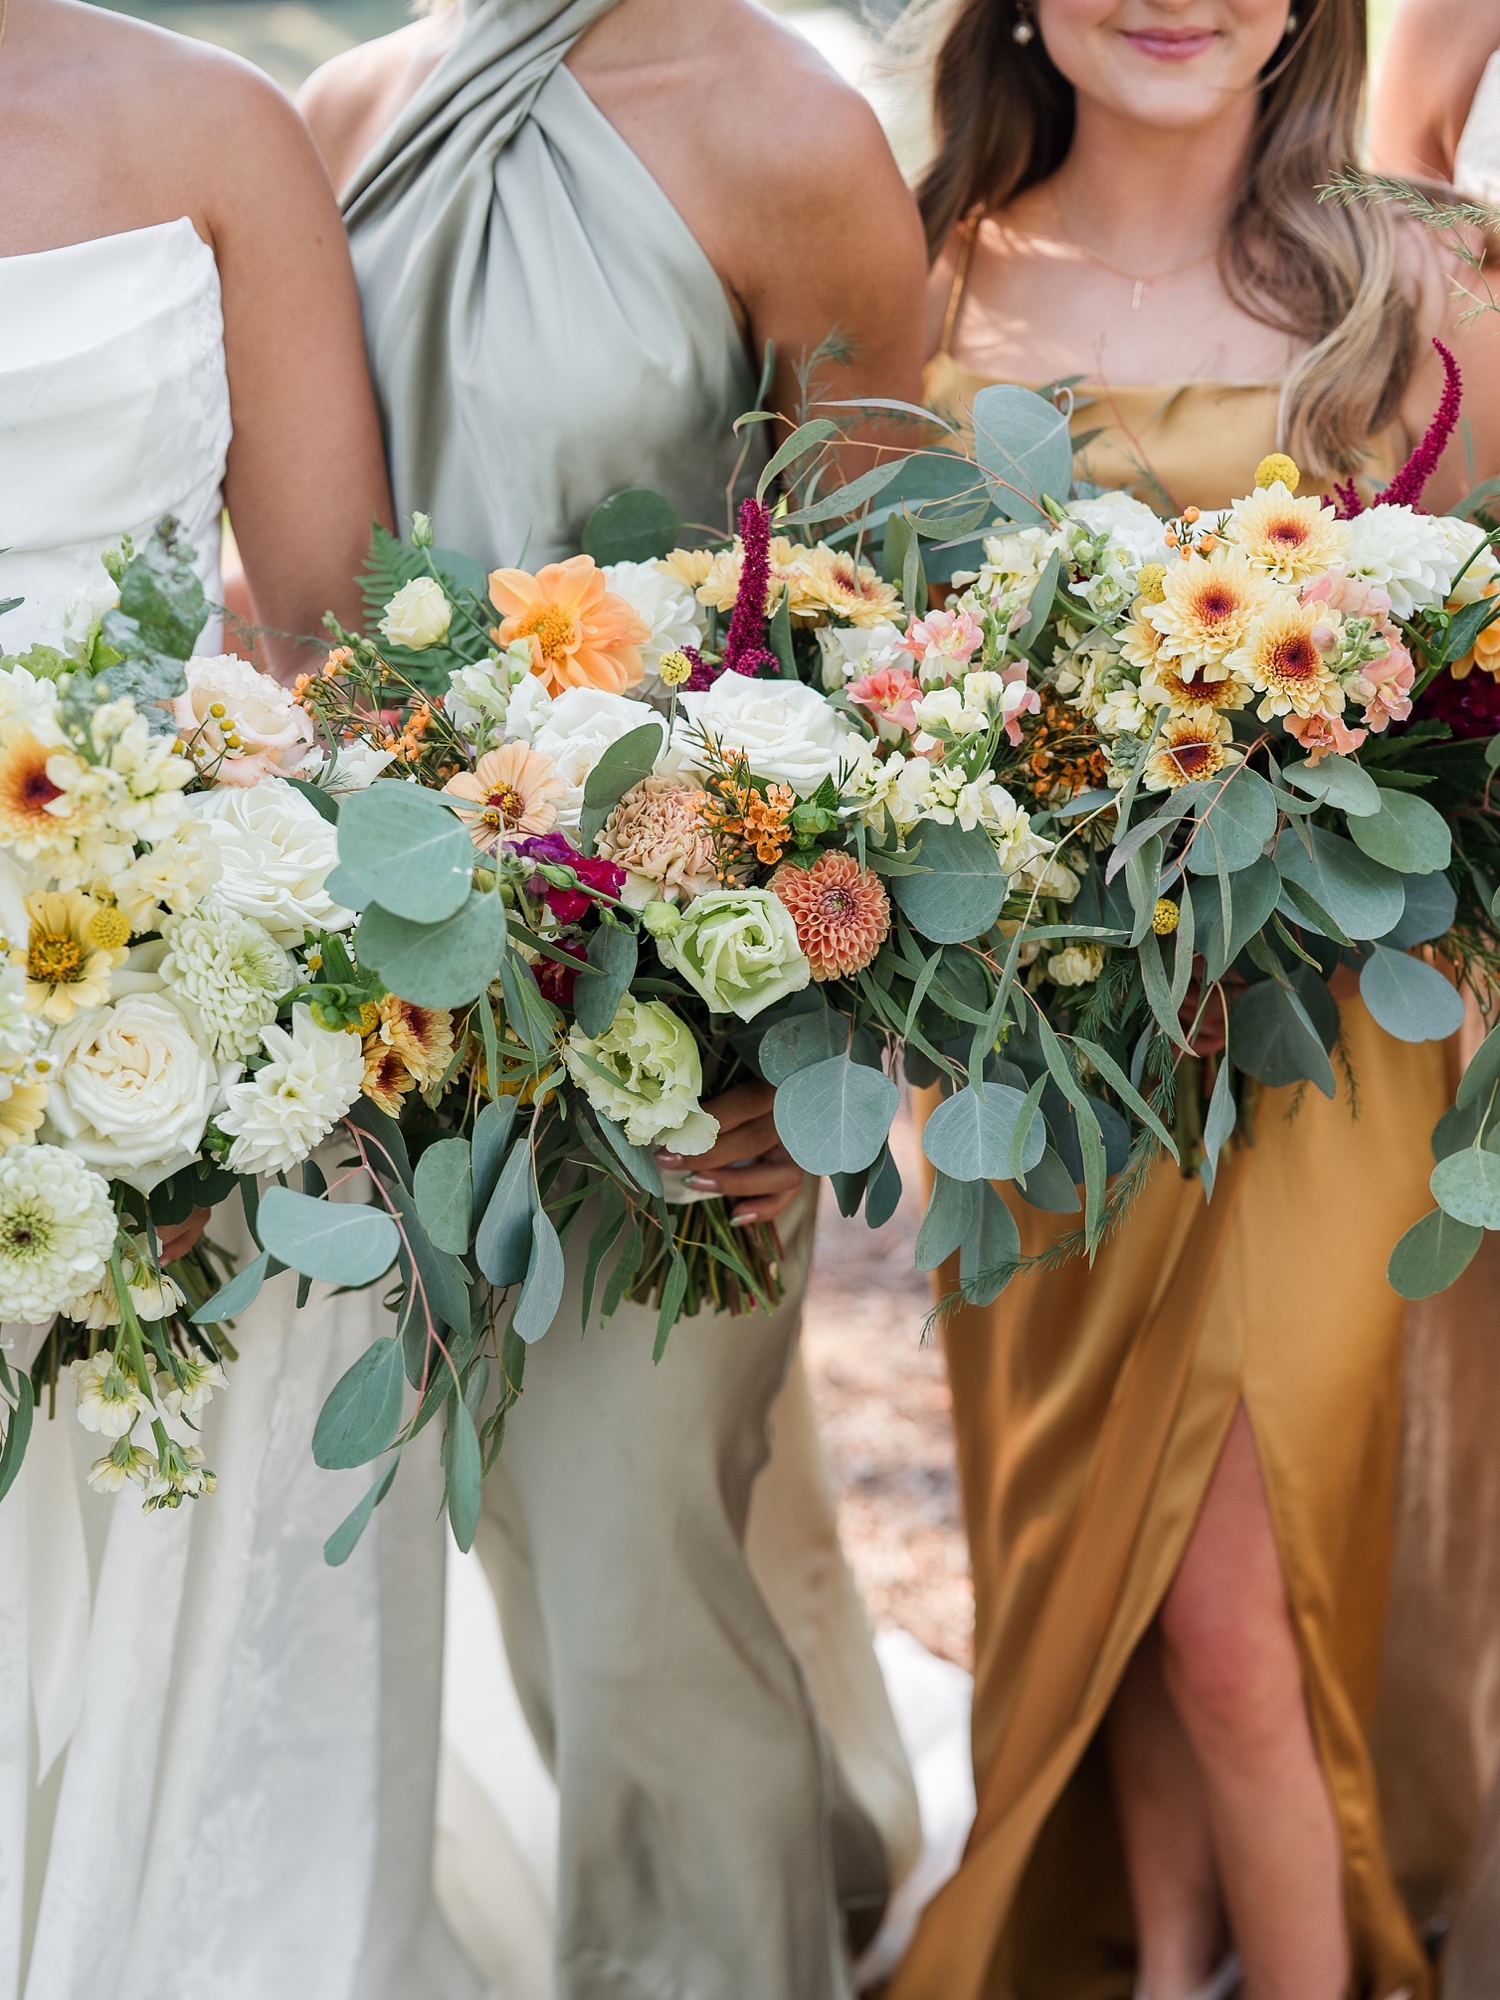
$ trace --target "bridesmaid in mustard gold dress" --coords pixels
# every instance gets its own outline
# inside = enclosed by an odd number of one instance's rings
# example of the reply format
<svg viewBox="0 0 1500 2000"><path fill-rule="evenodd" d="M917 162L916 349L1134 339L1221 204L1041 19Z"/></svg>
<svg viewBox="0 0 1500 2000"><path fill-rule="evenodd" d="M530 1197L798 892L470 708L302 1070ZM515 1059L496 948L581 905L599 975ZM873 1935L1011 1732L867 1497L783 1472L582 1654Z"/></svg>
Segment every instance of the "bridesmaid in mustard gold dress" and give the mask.
<svg viewBox="0 0 1500 2000"><path fill-rule="evenodd" d="M1377 1029L1352 990L1342 998L1344 1078L1336 1101L1287 1089L1262 1093L1251 1145L1226 1158L1212 1205L1165 1160L1098 1261L1018 1278L990 1309L960 1311L946 1330L977 1609L974 1747L978 1812L963 1867L927 1911L890 2000L1123 2000L1245 1995L1251 2000L1380 2000L1429 1992L1429 1971L1391 1880L1366 1737L1376 1690L1399 1431L1403 1305L1385 1283L1389 1249L1428 1205L1429 1133L1449 1098L1442 1047L1398 1043ZM947 12L933 77L939 149L921 193L935 264L928 401L958 412L986 382L1077 380L1081 475L1170 507L1223 505L1248 490L1262 455L1289 451L1313 491L1337 474L1382 478L1425 426L1440 389L1427 335L1441 331L1465 364L1476 478L1500 469L1500 381L1491 322L1455 327L1449 274L1432 242L1380 212L1320 206L1316 190L1353 156L1366 62L1364 0L1226 0L970 0ZM1018 1203L1024 1252L1045 1248L1061 1225ZM1462 463L1442 466L1425 504L1448 506L1470 484Z"/></svg>

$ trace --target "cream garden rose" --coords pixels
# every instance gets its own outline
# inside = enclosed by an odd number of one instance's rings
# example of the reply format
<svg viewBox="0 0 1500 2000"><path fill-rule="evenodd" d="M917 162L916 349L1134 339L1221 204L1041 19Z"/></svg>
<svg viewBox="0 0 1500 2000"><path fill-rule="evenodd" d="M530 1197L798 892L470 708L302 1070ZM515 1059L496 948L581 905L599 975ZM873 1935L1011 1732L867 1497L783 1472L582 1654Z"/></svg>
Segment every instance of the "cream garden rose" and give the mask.
<svg viewBox="0 0 1500 2000"><path fill-rule="evenodd" d="M447 637L451 625L452 607L440 584L433 577L419 577L402 586L387 603L380 624L381 633L392 643L414 651L427 650Z"/></svg>
<svg viewBox="0 0 1500 2000"><path fill-rule="evenodd" d="M709 892L695 898L666 932L656 928L658 953L664 962L688 981L715 1014L734 1014L747 1021L774 1002L808 985L811 965L800 948L794 918L778 896L766 889L744 888Z"/></svg>
<svg viewBox="0 0 1500 2000"><path fill-rule="evenodd" d="M567 789L558 804L557 826L570 833L578 828L587 778L609 747L631 731L659 720L649 705L594 687L573 687L554 697L531 737L532 746L550 759Z"/></svg>
<svg viewBox="0 0 1500 2000"><path fill-rule="evenodd" d="M798 681L753 679L725 671L706 692L686 694L679 699L680 716L672 744L686 762L700 769L704 736L711 738L725 754L743 754L755 776L790 785L802 796L815 792L824 779L859 757L863 740L818 691Z"/></svg>
<svg viewBox="0 0 1500 2000"><path fill-rule="evenodd" d="M196 795L187 802L212 837L221 867L215 891L220 900L262 924L276 941L289 947L301 944L306 928L345 929L354 921L354 912L336 903L323 886L337 859L336 830L309 801L281 779L269 778L248 790L216 790Z"/></svg>
<svg viewBox="0 0 1500 2000"><path fill-rule="evenodd" d="M185 664L186 689L169 704L180 737L200 769L206 770L216 785L251 787L267 775L299 773L316 757L313 722L287 689L235 655L191 659Z"/></svg>

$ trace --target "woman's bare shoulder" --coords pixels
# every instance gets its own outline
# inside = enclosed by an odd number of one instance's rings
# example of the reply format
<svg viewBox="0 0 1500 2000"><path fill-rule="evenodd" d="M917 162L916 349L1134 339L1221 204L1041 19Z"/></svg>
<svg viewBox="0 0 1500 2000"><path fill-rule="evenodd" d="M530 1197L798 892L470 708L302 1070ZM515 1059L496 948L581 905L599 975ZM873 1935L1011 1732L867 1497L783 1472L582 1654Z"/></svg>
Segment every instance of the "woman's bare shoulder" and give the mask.
<svg viewBox="0 0 1500 2000"><path fill-rule="evenodd" d="M448 49L459 27L459 9L450 7L392 33L346 51L315 70L298 93L297 106L311 130L335 188L341 190L349 181L358 165Z"/></svg>

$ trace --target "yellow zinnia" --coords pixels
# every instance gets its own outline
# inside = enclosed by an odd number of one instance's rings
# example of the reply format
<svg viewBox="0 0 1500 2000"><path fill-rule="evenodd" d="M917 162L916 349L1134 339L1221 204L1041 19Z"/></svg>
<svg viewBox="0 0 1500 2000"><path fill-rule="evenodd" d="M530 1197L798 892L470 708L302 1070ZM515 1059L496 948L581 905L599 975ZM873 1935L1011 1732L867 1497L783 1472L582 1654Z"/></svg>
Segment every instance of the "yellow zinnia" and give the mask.
<svg viewBox="0 0 1500 2000"><path fill-rule="evenodd" d="M110 973L127 960L127 949L100 942L100 936L114 936L114 928L97 920L115 914L83 892L39 891L27 896L25 905L30 922L27 946L11 951L10 962L26 969L24 1008L57 1024L68 1022L78 1009L104 1005L110 999Z"/></svg>

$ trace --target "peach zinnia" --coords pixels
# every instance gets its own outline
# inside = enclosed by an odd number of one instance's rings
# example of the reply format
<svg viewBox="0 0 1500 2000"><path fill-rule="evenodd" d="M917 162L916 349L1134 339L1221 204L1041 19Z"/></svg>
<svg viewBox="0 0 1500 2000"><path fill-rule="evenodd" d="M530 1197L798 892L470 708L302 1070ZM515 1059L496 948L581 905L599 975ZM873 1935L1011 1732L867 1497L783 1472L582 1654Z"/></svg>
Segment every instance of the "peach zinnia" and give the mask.
<svg viewBox="0 0 1500 2000"><path fill-rule="evenodd" d="M608 590L603 575L590 556L580 555L542 568L535 576L518 569L497 570L489 577L489 596L503 618L491 636L503 648L519 638L531 643L533 670L554 696L571 687L588 686L619 694L641 680L644 671L640 647L651 638L650 629L624 598Z"/></svg>
<svg viewBox="0 0 1500 2000"><path fill-rule="evenodd" d="M768 884L793 916L801 949L809 962L813 981L826 981L853 975L873 962L890 929L890 908L887 894L877 875L860 869L855 859L845 854L825 852L810 870L785 864Z"/></svg>
<svg viewBox="0 0 1500 2000"><path fill-rule="evenodd" d="M556 824L559 803L566 789L551 759L527 744L512 741L482 755L472 773L460 773L449 779L443 789L448 794L474 803L475 811L459 809L476 847L489 847L497 839L514 839L543 834Z"/></svg>

